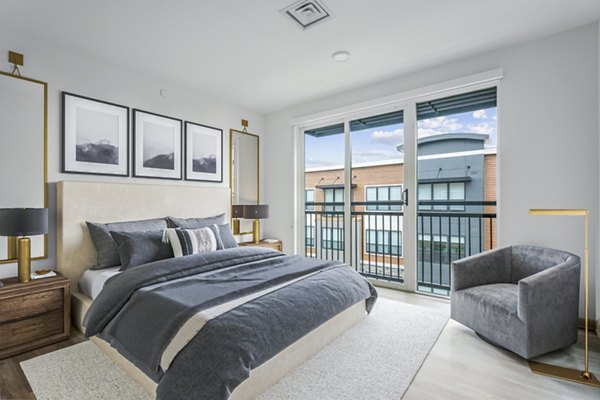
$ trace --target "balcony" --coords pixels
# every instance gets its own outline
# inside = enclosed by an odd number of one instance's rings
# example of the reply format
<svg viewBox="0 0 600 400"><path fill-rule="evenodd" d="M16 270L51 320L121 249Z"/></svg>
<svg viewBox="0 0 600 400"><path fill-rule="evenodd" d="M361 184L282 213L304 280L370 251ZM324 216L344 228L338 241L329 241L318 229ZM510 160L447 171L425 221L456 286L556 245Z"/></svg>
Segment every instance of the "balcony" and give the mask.
<svg viewBox="0 0 600 400"><path fill-rule="evenodd" d="M450 264L454 261L496 247L496 201L461 201L419 201L419 209L417 217L417 291L446 296L450 294ZM381 202L352 202L351 210L349 264L365 277L392 282L404 283L404 251L411 251L403 247L403 218L402 203L397 201L383 201ZM305 213L305 256L325 259L344 261L346 252L344 203L328 203L307 202Z"/></svg>

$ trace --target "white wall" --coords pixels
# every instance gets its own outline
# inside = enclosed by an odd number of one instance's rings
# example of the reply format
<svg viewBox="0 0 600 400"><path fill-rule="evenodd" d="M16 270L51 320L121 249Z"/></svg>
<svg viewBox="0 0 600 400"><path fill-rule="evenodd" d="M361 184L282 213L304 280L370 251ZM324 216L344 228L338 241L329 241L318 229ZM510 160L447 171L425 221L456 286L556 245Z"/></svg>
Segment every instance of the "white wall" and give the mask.
<svg viewBox="0 0 600 400"><path fill-rule="evenodd" d="M124 69L106 60L95 58L91 55L73 52L58 45L43 42L43 39L20 36L0 31L0 70L10 71L10 66L7 61L7 50L13 50L25 54L25 66L21 68L21 73L25 76L48 82L49 92L48 119L48 170L50 218L49 259L34 262L32 269L55 266L56 253L55 226L56 181L65 180L104 181L173 185L218 186L229 187L229 128L241 129L240 118L248 119L250 123L249 131L259 133L264 132L264 116L235 106L220 99L210 97L198 92L179 87L158 78L144 75L130 70ZM60 173L61 104L60 99L61 90L107 101L217 127L223 130L224 164L222 184L196 183L181 181L169 181L137 178L97 177L92 175L64 174ZM17 267L13 264L0 264L0 277L15 276ZM158 94L161 88L167 89L168 95L165 99ZM10 168L10 166L2 165L0 160L0 168ZM203 73L200 66L197 73Z"/></svg>
<svg viewBox="0 0 600 400"><path fill-rule="evenodd" d="M290 119L462 77L502 67L504 74L501 89L499 111L499 240L501 245L522 243L549 246L583 255L583 221L575 218L561 217L534 217L527 214L528 208L589 208L593 216L590 227L590 243L598 244L598 214L599 182L597 174L599 170L598 99L598 27L594 24L559 34L424 70L417 73L338 95L318 100L268 115L266 122L267 129L266 160L268 168L265 174L266 201L271 205L271 217L264 225L267 236L283 239L285 250L291 251L293 246L293 152ZM598 271L598 246L590 248L590 267ZM593 291L591 301L593 316L596 303ZM596 282L594 270L590 282Z"/></svg>

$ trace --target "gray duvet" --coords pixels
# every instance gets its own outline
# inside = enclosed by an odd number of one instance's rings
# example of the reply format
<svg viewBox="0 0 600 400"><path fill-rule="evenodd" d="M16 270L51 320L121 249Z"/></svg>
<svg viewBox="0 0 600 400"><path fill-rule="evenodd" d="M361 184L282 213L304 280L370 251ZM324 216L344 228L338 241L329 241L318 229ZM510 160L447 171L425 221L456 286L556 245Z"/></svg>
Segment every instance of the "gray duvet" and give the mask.
<svg viewBox="0 0 600 400"><path fill-rule="evenodd" d="M315 328L360 301L365 301L366 312L370 312L377 297L375 289L362 277L351 268L338 262L285 255L270 249L254 247L236 248L159 261L130 269L110 279L85 316L86 336L98 336L109 343L156 382L158 399L227 399L233 390L249 376L250 370L254 369ZM208 321L177 354L165 371L162 367L161 357L183 325L195 315L219 305L259 292L273 290L276 286L275 290L248 301Z"/></svg>

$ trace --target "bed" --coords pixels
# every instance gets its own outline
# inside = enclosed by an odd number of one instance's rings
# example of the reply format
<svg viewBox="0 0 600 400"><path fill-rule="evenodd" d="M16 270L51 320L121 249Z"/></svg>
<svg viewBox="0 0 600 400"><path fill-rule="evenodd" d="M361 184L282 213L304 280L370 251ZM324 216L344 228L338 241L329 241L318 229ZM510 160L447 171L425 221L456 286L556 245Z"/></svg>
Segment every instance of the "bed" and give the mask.
<svg viewBox="0 0 600 400"><path fill-rule="evenodd" d="M74 325L84 332L84 317L89 309L112 308L110 291L100 291L103 283L119 273L115 271L104 271L81 281L83 291L79 291L80 281L86 270L95 263L95 251L85 227L83 221L112 222L139 219L146 219L172 215L183 217L208 216L229 212L229 189L223 188L78 182L58 182L57 190L57 270L71 280L73 320ZM253 399L342 333L364 318L366 314L366 303L364 299L353 303L285 347L250 370L248 375L222 398L236 399ZM125 357L105 340L93 335L90 339L105 353L151 394L155 395L159 386L146 370ZM236 261L246 257L247 264L253 262L289 264L298 260L270 250L249 248L241 250L231 249L229 258ZM174 353L169 361L176 367L165 371L165 376L172 370L184 371L181 353ZM190 269L196 272L199 264L212 265L210 257L199 256L190 263ZM174 261L167 260L156 268L156 282L162 282L163 270ZM127 279L117 275L114 282L120 279L124 288L137 279L132 272ZM347 273L346 269L328 265L326 273ZM94 322L88 322L88 327L94 325L102 331L102 324L97 324L98 317ZM303 277L300 283L306 284L313 276ZM160 379L162 386L166 386L167 379ZM194 346L188 344L181 352ZM270 299L269 294L260 299ZM136 291L137 287L125 289ZM111 283L110 287L120 286ZM285 292L280 290L278 295Z"/></svg>

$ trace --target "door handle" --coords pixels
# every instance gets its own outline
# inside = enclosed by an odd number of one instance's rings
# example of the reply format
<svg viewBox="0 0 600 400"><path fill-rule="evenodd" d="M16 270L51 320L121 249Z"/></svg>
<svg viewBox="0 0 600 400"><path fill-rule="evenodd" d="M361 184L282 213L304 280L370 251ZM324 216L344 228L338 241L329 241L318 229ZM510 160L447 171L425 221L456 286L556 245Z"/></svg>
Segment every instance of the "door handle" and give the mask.
<svg viewBox="0 0 600 400"><path fill-rule="evenodd" d="M403 190L402 197L402 202L404 206L408 206L409 202L408 201L408 190L407 188Z"/></svg>

